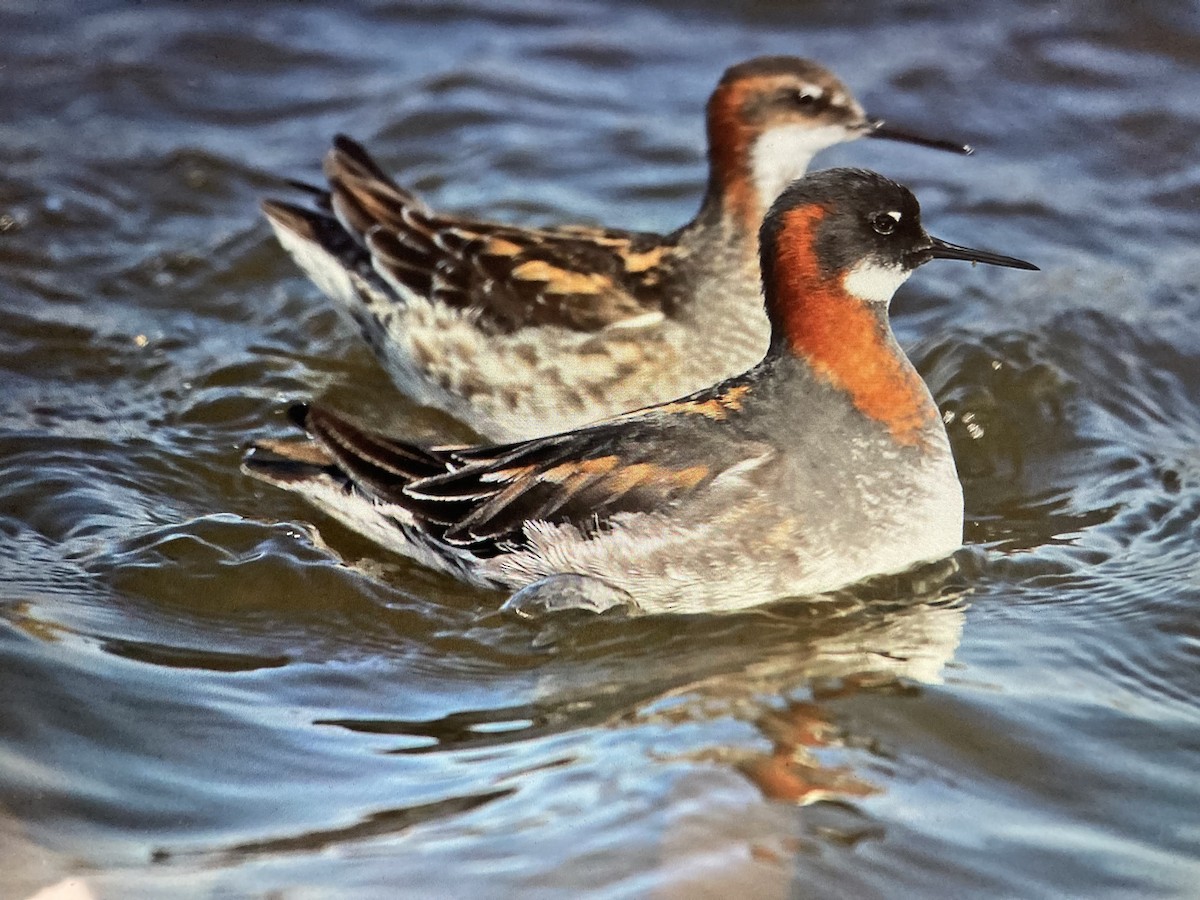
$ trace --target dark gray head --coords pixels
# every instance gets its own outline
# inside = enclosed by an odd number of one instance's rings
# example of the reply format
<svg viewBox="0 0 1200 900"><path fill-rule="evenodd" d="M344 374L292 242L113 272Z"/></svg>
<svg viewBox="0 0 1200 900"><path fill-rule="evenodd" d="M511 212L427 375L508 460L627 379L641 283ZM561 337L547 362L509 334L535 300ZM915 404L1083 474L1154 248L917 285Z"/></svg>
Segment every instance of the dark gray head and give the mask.
<svg viewBox="0 0 1200 900"><path fill-rule="evenodd" d="M760 233L765 302L772 328L770 360L798 362L800 372L844 394L858 414L885 427L897 444L919 446L944 432L928 390L891 334L886 311L894 290L919 266L934 258L954 258L1027 269L1037 268L1021 260L949 244L929 236L921 224L919 203L908 189L878 174L858 169L835 169L814 173L790 185L770 209ZM778 371L797 371L796 366L785 366Z"/></svg>
<svg viewBox="0 0 1200 900"><path fill-rule="evenodd" d="M872 171L842 168L816 172L792 183L780 196L767 215L760 233L762 263L767 294L784 281L827 286L865 302L887 304L894 292L917 267L935 258L957 259L1024 269L1037 269L1025 261L984 251L953 245L928 235L921 222L919 203L909 189Z"/></svg>

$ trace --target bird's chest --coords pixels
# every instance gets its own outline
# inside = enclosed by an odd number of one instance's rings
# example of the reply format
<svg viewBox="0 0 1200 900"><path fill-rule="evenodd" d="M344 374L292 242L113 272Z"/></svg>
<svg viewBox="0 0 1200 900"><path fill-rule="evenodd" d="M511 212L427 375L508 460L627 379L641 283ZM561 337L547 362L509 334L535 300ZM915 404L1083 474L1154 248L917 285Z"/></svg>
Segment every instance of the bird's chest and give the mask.
<svg viewBox="0 0 1200 900"><path fill-rule="evenodd" d="M884 440L839 441L837 453L809 456L794 465L779 489L787 494L795 514L797 570L813 580L808 589L824 589L874 575L900 571L916 563L946 556L961 546L963 523L963 494L945 435L930 446L919 448L892 446Z"/></svg>

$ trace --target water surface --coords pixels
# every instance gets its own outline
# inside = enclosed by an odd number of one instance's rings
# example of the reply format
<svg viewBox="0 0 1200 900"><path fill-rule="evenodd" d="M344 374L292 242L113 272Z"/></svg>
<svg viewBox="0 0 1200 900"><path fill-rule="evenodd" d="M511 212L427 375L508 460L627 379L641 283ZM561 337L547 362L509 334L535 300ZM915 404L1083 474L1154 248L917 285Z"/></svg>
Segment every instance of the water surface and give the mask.
<svg viewBox="0 0 1200 900"><path fill-rule="evenodd" d="M1200 626L1200 329L1200 161L1200 14L1184 3L849 4L544 2L316 3L13 3L0 13L0 586L0 895L20 897L67 876L83 876L99 897L662 896L1191 896L1200 877ZM287 434L286 403L316 396L379 425L430 438L463 432L395 391L350 327L276 248L255 206L284 176L313 178L331 134L350 132L436 205L521 222L583 221L670 230L692 214L705 179L700 108L723 66L758 53L802 53L833 66L877 116L977 146L969 160L874 141L836 149L821 162L871 166L914 186L933 234L1038 261L1041 275L942 264L921 270L894 303L896 326L944 408L965 484L969 543L954 572L926 571L816 602L796 600L734 616L520 622L496 614L503 597L466 589L372 546L289 495L243 477L237 463L249 439Z"/></svg>

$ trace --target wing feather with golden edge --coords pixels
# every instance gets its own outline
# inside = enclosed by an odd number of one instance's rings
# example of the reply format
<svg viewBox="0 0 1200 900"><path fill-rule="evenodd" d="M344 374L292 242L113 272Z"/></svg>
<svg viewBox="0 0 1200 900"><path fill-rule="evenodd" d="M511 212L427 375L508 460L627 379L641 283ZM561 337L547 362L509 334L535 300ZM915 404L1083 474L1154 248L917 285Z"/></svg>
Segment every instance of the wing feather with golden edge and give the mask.
<svg viewBox="0 0 1200 900"><path fill-rule="evenodd" d="M671 274L681 252L671 238L653 234L576 226L538 229L477 222L433 213L411 193L396 185L354 141L338 135L324 163L330 187L330 206L337 218L369 255L377 272L395 286L476 315L481 326L508 334L524 327L547 325L588 332L626 323L650 324L673 314L687 290Z"/></svg>
<svg viewBox="0 0 1200 900"><path fill-rule="evenodd" d="M584 534L598 533L618 514L660 511L700 491L751 455L769 453L767 446L733 440L717 419L693 412L656 413L599 424L573 432L510 445L421 449L371 433L321 407L311 408L303 424L321 447L359 488L375 499L405 508L433 536L484 558L524 546L527 521L574 525Z"/></svg>
<svg viewBox="0 0 1200 900"><path fill-rule="evenodd" d="M319 447L355 484L376 496L384 497L402 490L404 486L422 478L446 472L450 462L449 454L436 448L423 448L389 438L361 427L345 418L321 407L298 404L289 411L292 418L309 433Z"/></svg>

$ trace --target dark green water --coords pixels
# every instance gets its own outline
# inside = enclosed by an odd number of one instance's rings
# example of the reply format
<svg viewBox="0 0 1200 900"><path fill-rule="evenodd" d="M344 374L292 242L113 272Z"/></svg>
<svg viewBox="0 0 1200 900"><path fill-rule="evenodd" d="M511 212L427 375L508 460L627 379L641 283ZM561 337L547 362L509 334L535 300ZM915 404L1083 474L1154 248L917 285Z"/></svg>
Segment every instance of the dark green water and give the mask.
<svg viewBox="0 0 1200 900"><path fill-rule="evenodd" d="M19 898L72 875L102 898L455 896L1180 897L1200 895L1200 246L1200 13L1188 3L757 3L479 2L383 3L10 3L0 11L0 897ZM315 396L380 425L431 439L454 428L396 393L354 333L274 245L255 205L284 176L312 178L331 134L350 132L436 205L524 222L587 221L668 230L691 216L704 181L701 105L725 65L763 52L805 54L832 66L878 116L977 146L969 160L868 141L826 153L821 163L869 165L914 187L932 233L1036 260L1041 275L930 265L900 292L895 325L946 410L966 490L969 541L958 570L725 617L516 622L495 614L502 597L470 591L375 548L289 496L241 476L237 461L249 439L287 433L282 407Z"/></svg>

